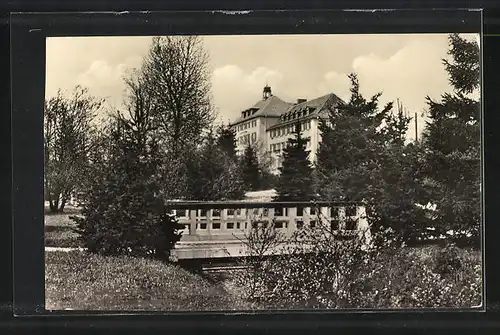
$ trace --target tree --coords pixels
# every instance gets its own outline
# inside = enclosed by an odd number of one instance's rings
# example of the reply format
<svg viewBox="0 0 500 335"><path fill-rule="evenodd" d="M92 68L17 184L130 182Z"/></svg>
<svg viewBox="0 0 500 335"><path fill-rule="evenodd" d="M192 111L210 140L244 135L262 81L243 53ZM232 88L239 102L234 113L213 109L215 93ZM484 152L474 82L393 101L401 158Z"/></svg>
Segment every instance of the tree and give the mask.
<svg viewBox="0 0 500 335"><path fill-rule="evenodd" d="M217 130L217 143L218 147L226 153L228 157L232 159L236 159L236 132L232 127L228 126L221 125Z"/></svg>
<svg viewBox="0 0 500 335"><path fill-rule="evenodd" d="M313 179L312 175L313 169L308 158L310 152L306 150L307 139L302 137L300 126L298 122L295 127L294 137L288 139L287 146L284 150L283 155L283 161L282 165L279 169L280 173L279 179L276 188L277 195L275 201L305 201L312 200L315 196L313 186Z"/></svg>
<svg viewBox="0 0 500 335"><path fill-rule="evenodd" d="M182 197L187 183L184 173L187 164L185 153L195 148L202 133L209 128L215 118L210 97L210 72L208 66L208 55L199 36L169 36L167 37L154 37L148 54L144 59L141 66L134 74L144 89L153 112L152 116L159 128L161 135L159 143L164 155L162 192L169 197Z"/></svg>
<svg viewBox="0 0 500 335"><path fill-rule="evenodd" d="M252 146L248 145L245 150L241 159L240 163L243 181L245 186L247 190L255 191L259 189L260 185L260 170L257 156L255 151Z"/></svg>
<svg viewBox="0 0 500 335"><path fill-rule="evenodd" d="M368 217L374 230L391 230L397 238L407 242L418 238L424 227L422 210L417 205L421 190L419 184L420 176L418 167L419 147L405 145L405 135L408 129L409 120L401 107L394 113L392 103L388 103L380 111L378 104L380 93L367 100L361 95L356 74L351 74L351 97L348 103L341 103L335 108L331 108L327 119L320 122L322 141L319 146L316 166L317 190L322 200L333 201L346 200L366 203Z"/></svg>
<svg viewBox="0 0 500 335"><path fill-rule="evenodd" d="M182 150L183 145L196 142L200 134L213 122L214 118L210 97L210 73L208 69L208 55L203 46L202 40L197 36L168 36L166 37L154 37L149 53L144 61L142 70L144 79L151 98L154 102L157 116L170 144L170 149L175 154Z"/></svg>
<svg viewBox="0 0 500 335"><path fill-rule="evenodd" d="M94 181L85 189L82 217L72 217L77 224L78 231L85 246L91 252L110 255L128 254L138 256L151 256L166 261L173 246L180 238L180 230L185 228L178 224L174 217L169 215L160 192L160 185L158 175L162 160L157 131L158 127L153 116L154 112L140 81L132 79L127 82L129 94L125 103L126 113L118 111L112 116L106 143L109 147L105 152L104 157L95 161Z"/></svg>
<svg viewBox="0 0 500 335"><path fill-rule="evenodd" d="M478 245L479 237L481 212L480 199L481 186L480 171L480 102L472 97L472 93L479 88L480 83L479 56L479 47L476 42L467 40L453 33L449 38L451 60L442 60L449 75L449 80L454 92L442 94L441 101L435 101L427 96L430 121L426 123L423 138L426 161L424 173L426 177L425 184L429 192L429 201L436 204L435 220L438 224L435 228L439 233L444 234L451 230L456 234L452 237L462 239L469 235Z"/></svg>
<svg viewBox="0 0 500 335"><path fill-rule="evenodd" d="M95 128L93 121L101 109L103 101L89 94L87 89L77 86L70 97L65 96L60 90L56 96L45 101L44 122L45 196L49 203L51 212L62 212L71 195L81 187L88 175L84 173L88 166L89 154L96 144L94 140Z"/></svg>
<svg viewBox="0 0 500 335"><path fill-rule="evenodd" d="M220 200L235 200L242 199L244 195L244 186L243 182L237 161L227 155L225 148L220 146L221 141L219 137L215 135L213 131L209 131L200 147L191 151L188 158L186 174L187 178L187 195L188 199L195 200L211 201Z"/></svg>

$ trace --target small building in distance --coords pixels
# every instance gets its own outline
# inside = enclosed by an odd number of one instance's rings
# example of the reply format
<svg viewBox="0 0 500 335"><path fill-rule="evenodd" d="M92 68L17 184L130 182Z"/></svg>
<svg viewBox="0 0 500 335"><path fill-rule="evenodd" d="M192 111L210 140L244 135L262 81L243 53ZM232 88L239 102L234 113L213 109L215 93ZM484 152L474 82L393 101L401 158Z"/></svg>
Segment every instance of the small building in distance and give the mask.
<svg viewBox="0 0 500 335"><path fill-rule="evenodd" d="M231 127L236 131L237 151L240 155L248 145L252 145L259 149L259 154L270 158L271 172L277 174L281 165L283 151L287 144L287 140L291 137L296 123L300 122L303 137L310 138L306 149L310 151L309 156L310 162L315 162L318 145L321 140L321 136L318 129L319 123L319 118L325 118L328 114L328 110L334 107L342 101L339 97L332 93L308 101L304 99L299 99L294 103L286 102L272 94L271 88L267 84L263 90L262 99L249 108L241 112L239 118L232 122Z"/></svg>

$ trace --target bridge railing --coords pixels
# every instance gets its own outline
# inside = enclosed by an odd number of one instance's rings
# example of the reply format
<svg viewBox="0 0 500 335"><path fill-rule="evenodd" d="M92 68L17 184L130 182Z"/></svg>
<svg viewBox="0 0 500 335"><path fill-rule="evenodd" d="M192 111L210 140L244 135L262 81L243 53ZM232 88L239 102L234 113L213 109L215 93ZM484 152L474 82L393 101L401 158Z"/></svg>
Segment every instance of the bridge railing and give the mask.
<svg viewBox="0 0 500 335"><path fill-rule="evenodd" d="M305 227L315 228L326 224L329 231L342 235L353 235L368 231L368 223L365 208L362 204L349 202L258 202L230 201L209 202L187 201L167 203L169 209L185 227L181 241L201 241L241 239L256 224L273 225L274 229L280 231L285 235L289 235L298 229Z"/></svg>

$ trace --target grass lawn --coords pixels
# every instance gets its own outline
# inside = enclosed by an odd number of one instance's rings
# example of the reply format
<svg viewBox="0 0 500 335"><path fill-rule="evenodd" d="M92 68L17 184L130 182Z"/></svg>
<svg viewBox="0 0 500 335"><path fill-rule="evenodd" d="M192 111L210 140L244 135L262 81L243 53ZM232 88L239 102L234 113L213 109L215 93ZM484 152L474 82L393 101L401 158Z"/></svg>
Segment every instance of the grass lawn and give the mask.
<svg viewBox="0 0 500 335"><path fill-rule="evenodd" d="M79 208L69 207L65 208L64 212L53 214L48 211L48 207L47 205L44 218L45 228L44 227L45 235L45 245L49 247L78 247L82 244L78 240L78 234L72 230L76 227L70 216L78 215L80 212Z"/></svg>
<svg viewBox="0 0 500 335"><path fill-rule="evenodd" d="M45 280L46 294L46 309L51 310L71 309L78 310L123 310L170 311L237 310L248 309L244 302L230 294L219 284L175 266L151 260L127 257L106 257L94 255L79 251L67 252L46 252Z"/></svg>

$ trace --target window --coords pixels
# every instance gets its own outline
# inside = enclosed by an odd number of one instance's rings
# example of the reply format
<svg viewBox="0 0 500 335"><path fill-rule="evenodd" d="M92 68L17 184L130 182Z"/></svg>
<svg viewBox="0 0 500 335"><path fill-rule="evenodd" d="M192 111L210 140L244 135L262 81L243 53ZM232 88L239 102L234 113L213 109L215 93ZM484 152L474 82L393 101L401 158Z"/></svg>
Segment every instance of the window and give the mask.
<svg viewBox="0 0 500 335"><path fill-rule="evenodd" d="M221 223L219 222L215 222L217 223L213 223L212 226L213 229L220 229L221 227Z"/></svg>
<svg viewBox="0 0 500 335"><path fill-rule="evenodd" d="M241 225L241 223L239 222L236 223L236 228L239 229L240 229Z"/></svg>
<svg viewBox="0 0 500 335"><path fill-rule="evenodd" d="M236 211L236 215L240 216L241 214L241 209L238 208Z"/></svg>
<svg viewBox="0 0 500 335"><path fill-rule="evenodd" d="M197 229L203 229L201 230L207 229L207 223L205 222L201 222L203 223L199 223Z"/></svg>
<svg viewBox="0 0 500 335"><path fill-rule="evenodd" d="M258 222L254 221L252 223L252 228L254 229L258 228Z"/></svg>
<svg viewBox="0 0 500 335"><path fill-rule="evenodd" d="M221 210L219 209L213 209L212 212L212 216L215 217L220 217L221 215Z"/></svg>
<svg viewBox="0 0 500 335"><path fill-rule="evenodd" d="M206 209L200 209L199 212L199 216L202 217L206 217L207 211Z"/></svg>
<svg viewBox="0 0 500 335"><path fill-rule="evenodd" d="M227 229L234 229L234 222L227 222Z"/></svg>
<svg viewBox="0 0 500 335"><path fill-rule="evenodd" d="M301 220L300 220L296 222L297 229L302 229L304 225L304 222Z"/></svg>
<svg viewBox="0 0 500 335"><path fill-rule="evenodd" d="M316 220L311 220L310 222L310 226L311 228L315 228L316 226Z"/></svg>
<svg viewBox="0 0 500 335"><path fill-rule="evenodd" d="M227 209L227 215L230 216L234 216L234 211L235 213L234 209Z"/></svg>
<svg viewBox="0 0 500 335"><path fill-rule="evenodd" d="M255 142L257 137L257 132L256 134L255 132L251 134L252 142Z"/></svg>

